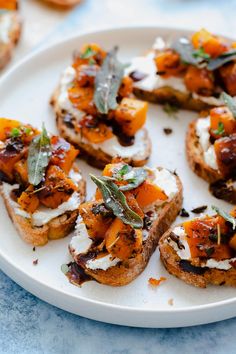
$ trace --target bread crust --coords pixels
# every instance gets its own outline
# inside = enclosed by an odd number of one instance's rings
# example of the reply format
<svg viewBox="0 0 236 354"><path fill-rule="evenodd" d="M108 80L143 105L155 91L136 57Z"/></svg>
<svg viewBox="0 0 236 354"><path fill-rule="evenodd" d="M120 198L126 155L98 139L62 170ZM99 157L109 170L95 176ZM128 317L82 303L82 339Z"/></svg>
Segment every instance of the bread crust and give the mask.
<svg viewBox="0 0 236 354"><path fill-rule="evenodd" d="M92 270L84 267L84 272L100 283L112 286L122 286L127 284L134 280L146 267L151 256L155 250L158 244L158 242L161 236L168 228L176 218L181 208L183 199L182 192L183 187L181 181L177 175L176 178L178 188L178 192L171 201L164 206L157 218L154 222L149 232L148 238L144 242L143 247L143 251L135 257L110 268L106 271L102 270ZM76 262L76 256L75 259Z"/></svg>
<svg viewBox="0 0 236 354"><path fill-rule="evenodd" d="M45 1L52 4L59 6L66 7L70 7L80 3L82 1L80 0L43 0Z"/></svg>
<svg viewBox="0 0 236 354"><path fill-rule="evenodd" d="M47 224L40 227L32 227L30 220L16 214L8 198L6 198L3 192L3 188L4 187L0 186L0 193L3 198L5 206L12 221L19 234L24 241L35 246L42 246L46 244L49 240L53 240L62 238L66 236L70 233L74 227L76 220L78 216L78 209L73 211L69 211L49 221ZM82 202L84 201L86 193L86 186L85 182L82 178L78 183L78 191Z"/></svg>
<svg viewBox="0 0 236 354"><path fill-rule="evenodd" d="M215 285L222 285L234 287L236 286L236 269L232 268L228 270L222 270L214 268L203 268L203 274L195 274L191 272L181 269L180 263L181 259L176 252L166 241L170 235L173 230L168 230L161 238L159 244L160 253L160 257L165 267L169 273L184 281L188 284L196 286L196 287L205 288L210 284Z"/></svg>
<svg viewBox="0 0 236 354"><path fill-rule="evenodd" d="M209 109L214 107L198 99L193 98L191 93L187 92L182 92L168 86L163 86L163 87L155 89L151 91L144 90L136 87L134 89L134 94L139 98L146 101L153 103L165 104L167 103L184 109L191 110L199 112L200 111Z"/></svg>
<svg viewBox="0 0 236 354"><path fill-rule="evenodd" d="M74 129L67 126L64 122L64 118L67 113L66 111L62 111L57 103L58 99L59 90L57 88L50 101L54 109L56 116L56 120L57 126L61 136L69 142L79 148L80 152L79 156L83 158L91 165L98 168L102 169L111 161L114 156L109 155L100 149L94 149L92 145L82 142L79 135L75 133ZM124 162L136 167L144 166L148 160L150 156L151 152L151 141L149 137L146 129L143 129L145 138L145 148L142 155L136 157L132 156L128 158L123 158Z"/></svg>
<svg viewBox="0 0 236 354"><path fill-rule="evenodd" d="M8 63L12 57L12 53L14 48L18 42L20 37L22 25L21 24L20 18L18 14L13 12L11 15L13 18L13 23L9 36L10 39L8 43L4 43L0 42L0 70L4 68Z"/></svg>
<svg viewBox="0 0 236 354"><path fill-rule="evenodd" d="M212 183L218 180L223 178L222 174L217 170L212 169L210 166L205 163L203 156L203 152L202 148L199 143L199 139L196 134L196 126L197 120L195 120L189 124L188 130L186 136L186 152L187 158L189 165L193 172L197 174L197 175L205 180L210 183Z"/></svg>

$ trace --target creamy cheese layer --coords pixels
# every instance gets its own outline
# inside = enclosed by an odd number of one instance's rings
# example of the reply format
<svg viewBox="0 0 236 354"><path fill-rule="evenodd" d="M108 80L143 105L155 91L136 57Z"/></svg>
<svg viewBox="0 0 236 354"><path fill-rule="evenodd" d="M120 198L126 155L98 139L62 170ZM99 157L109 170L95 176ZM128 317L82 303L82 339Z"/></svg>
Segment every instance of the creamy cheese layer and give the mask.
<svg viewBox="0 0 236 354"><path fill-rule="evenodd" d="M153 182L165 192L165 193L170 199L173 198L178 191L177 182L176 183L176 178L171 172L166 169L153 169L154 175L155 173L155 178Z"/></svg>
<svg viewBox="0 0 236 354"><path fill-rule="evenodd" d="M3 186L3 193L5 198L9 201L10 205L14 208L14 212L18 215L23 217L27 219L31 219L32 225L38 227L42 226L46 224L53 219L64 214L65 212L69 211L73 211L79 208L80 202L80 196L78 192L74 192L67 201L58 206L58 208L53 209L42 206L39 207L34 213L30 214L25 211L21 209L18 203L12 200L10 196L12 190L16 189L20 186L16 184L15 185L11 185L7 183L3 183L2 188ZM75 183L78 183L82 178L79 173L73 172L74 179L72 178Z"/></svg>
<svg viewBox="0 0 236 354"><path fill-rule="evenodd" d="M7 44L10 40L10 34L13 23L13 14L10 12L7 11L1 14L0 15L0 42Z"/></svg>
<svg viewBox="0 0 236 354"><path fill-rule="evenodd" d="M175 241L171 239L167 239L166 241L176 252L181 259L186 260L191 260L191 255L189 246L187 240L187 235L185 232L184 228L180 226L178 226L173 229L173 233L177 236L179 237L179 241L181 242L184 247L183 249L180 249ZM216 268L214 269L228 270L232 268L232 267L231 263L236 261L236 257L233 258L219 261L218 261L214 259L208 259L206 262L202 262L201 267Z"/></svg>
<svg viewBox="0 0 236 354"><path fill-rule="evenodd" d="M200 146L202 147L204 160L205 161L207 165L216 170L218 169L217 161L214 147L210 142L210 135L209 131L210 125L210 118L209 116L205 118L200 118L197 120L196 127L196 133L199 139Z"/></svg>

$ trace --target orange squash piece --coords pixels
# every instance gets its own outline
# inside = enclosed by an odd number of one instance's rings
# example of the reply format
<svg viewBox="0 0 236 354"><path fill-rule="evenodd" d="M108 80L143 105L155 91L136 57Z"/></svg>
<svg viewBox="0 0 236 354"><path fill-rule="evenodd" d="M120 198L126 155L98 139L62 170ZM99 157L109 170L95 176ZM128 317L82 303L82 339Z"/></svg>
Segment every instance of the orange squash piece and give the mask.
<svg viewBox="0 0 236 354"><path fill-rule="evenodd" d="M215 151L217 160L217 163L220 171L223 175L226 178L232 176L236 169L236 133L235 133L231 135L230 136L221 138L215 141L214 146Z"/></svg>
<svg viewBox="0 0 236 354"><path fill-rule="evenodd" d="M126 77L123 77L120 88L118 94L121 98L128 97L133 93L133 80L128 76L124 76Z"/></svg>
<svg viewBox="0 0 236 354"><path fill-rule="evenodd" d="M68 92L69 98L74 107L81 111L94 116L95 115L97 111L95 106L93 102L94 88L92 87L80 87L76 85L68 89Z"/></svg>
<svg viewBox="0 0 236 354"><path fill-rule="evenodd" d="M68 178L64 171L57 166L53 165L48 168L46 175L45 182L44 184L45 188L37 194L42 204L49 208L55 209L61 204L67 201L73 193L73 192L77 190L77 187L70 178Z"/></svg>
<svg viewBox="0 0 236 354"><path fill-rule="evenodd" d="M82 46L79 53L76 56L73 65L74 68L79 68L77 67L83 64L89 64L94 61L101 66L102 62L106 56L106 53L98 44L94 43L90 43ZM87 57L84 57L85 53L89 51L92 54Z"/></svg>
<svg viewBox="0 0 236 354"><path fill-rule="evenodd" d="M14 175L16 175L16 179L20 181L20 183L27 184L28 182L28 176L27 161L26 159L22 159L15 163L14 168Z"/></svg>
<svg viewBox="0 0 236 354"><path fill-rule="evenodd" d="M31 193L35 190L34 189L33 185L29 185L29 187L23 192L22 192L21 196L17 199L17 203L20 205L21 209L25 210L27 212L32 214L33 213L36 211L39 205L39 200L36 193Z"/></svg>
<svg viewBox="0 0 236 354"><path fill-rule="evenodd" d="M178 53L171 49L168 49L168 50L158 53L156 57L155 58L155 62L157 70L157 72L159 72L162 77L167 78L171 76L178 76L182 73L183 73L186 68L186 64L185 66L181 61L181 59Z"/></svg>
<svg viewBox="0 0 236 354"><path fill-rule="evenodd" d="M106 233L105 240L106 249L113 257L117 257L122 260L126 260L134 256L142 251L142 230L135 230L130 226L123 223L120 219L116 218L112 223Z"/></svg>
<svg viewBox="0 0 236 354"><path fill-rule="evenodd" d="M147 102L144 102L136 99L128 98L123 98L120 104L116 110L115 113L115 119L120 125L123 132L128 136L134 136L137 131L144 125L146 121L148 105Z"/></svg>
<svg viewBox="0 0 236 354"><path fill-rule="evenodd" d="M98 123L96 127L90 127L82 126L81 128L81 132L82 136L83 136L92 143L96 144L101 143L113 137L112 129L105 124L103 123Z"/></svg>
<svg viewBox="0 0 236 354"><path fill-rule="evenodd" d="M212 72L211 72L204 68L198 68L190 65L188 68L184 77L184 81L187 88L190 92L194 92L200 95L207 96L212 96L212 95L214 91L214 78Z"/></svg>
<svg viewBox="0 0 236 354"><path fill-rule="evenodd" d="M226 92L232 96L235 96L236 94L236 64L235 62L231 62L219 68L219 74L223 82L224 87Z"/></svg>
<svg viewBox="0 0 236 354"><path fill-rule="evenodd" d="M215 217L207 217L204 219L198 219L184 222L183 226L187 235L187 241L189 245L192 258L200 257L207 258L213 258L217 260L221 260L231 258L232 254L229 245L220 243L219 245L217 242L217 224L219 224L221 234L227 233L227 227L223 218L219 216ZM216 240L210 240L213 235Z"/></svg>
<svg viewBox="0 0 236 354"><path fill-rule="evenodd" d="M5 118L0 118L0 139L1 141L5 141L8 137L10 137L11 132L13 128L20 128L21 124L19 121L15 120L13 120Z"/></svg>
<svg viewBox="0 0 236 354"><path fill-rule="evenodd" d="M18 6L17 1L15 0L0 0L0 9L11 10L16 10Z"/></svg>
<svg viewBox="0 0 236 354"><path fill-rule="evenodd" d="M224 134L228 135L232 134L236 132L236 121L233 116L231 112L227 107L223 106L224 107L217 107L210 110L210 133L214 138L218 138L222 136L222 134L217 134L216 132L221 124L223 124L224 128Z"/></svg>
<svg viewBox="0 0 236 354"><path fill-rule="evenodd" d="M213 58L215 58L219 56L225 52L228 51L229 47L227 43L221 38L217 36L213 35L205 29L201 29L201 30L195 33L192 37L192 43L195 49L203 48L203 50Z"/></svg>
<svg viewBox="0 0 236 354"><path fill-rule="evenodd" d="M52 136L51 138L52 152L52 156L50 160L51 164L59 166L64 172L68 174L71 169L75 159L77 156L79 152L79 150L75 149L75 147L66 141L64 139L57 136Z"/></svg>
<svg viewBox="0 0 236 354"><path fill-rule="evenodd" d="M150 180L146 180L138 187L134 190L134 194L139 205L142 209L146 209L145 208L158 200L163 201L167 200L168 198L164 192L156 185Z"/></svg>
<svg viewBox="0 0 236 354"><path fill-rule="evenodd" d="M126 199L127 203L132 210L142 218L144 217L144 214L137 200L132 192L133 191L126 191L128 192L124 192Z"/></svg>
<svg viewBox="0 0 236 354"><path fill-rule="evenodd" d="M89 236L94 239L104 239L105 237L106 232L111 224L113 219L109 216L105 216L98 212L99 208L100 207L102 203L97 201L90 201L80 205L79 210L79 212L86 226Z"/></svg>

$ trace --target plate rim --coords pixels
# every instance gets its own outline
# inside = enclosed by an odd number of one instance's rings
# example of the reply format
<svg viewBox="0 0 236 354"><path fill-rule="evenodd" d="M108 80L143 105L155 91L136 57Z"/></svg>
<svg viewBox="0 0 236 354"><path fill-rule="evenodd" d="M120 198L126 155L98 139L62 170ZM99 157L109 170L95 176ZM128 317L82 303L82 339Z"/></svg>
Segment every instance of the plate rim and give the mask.
<svg viewBox="0 0 236 354"><path fill-rule="evenodd" d="M120 312L124 312L132 314L137 313L155 314L168 315L173 314L173 316L180 314L191 314L193 315L198 312L215 309L220 310L227 307L228 308L236 304L236 297L218 301L206 304L184 307L160 309L156 309L135 307L130 307L126 305L121 305L103 302L93 299L89 299L84 296L67 293L64 289L57 289L52 285L47 284L29 274L24 270L20 270L7 255L0 250L0 264L5 274L6 274L18 284L44 301L51 302L42 296L38 295L37 291L29 290L27 286L21 285L22 281L18 283L16 274L23 275L34 284L40 284L40 286L50 291L54 291L57 293L63 293L64 296L88 305L95 305L104 309L111 309ZM91 30L73 34L57 40L38 48L37 47L12 66L11 68L4 73L0 79L0 85L1 87L8 78L22 66L29 62L33 59L45 54L49 50L60 48L66 43L75 41L77 38L81 38L88 35L98 34L102 34L110 32L143 30L144 31L159 31L175 33L194 33L191 29L178 28L166 26L140 25L131 25L129 26L119 26L104 28L97 31ZM205 322L200 320L196 324L215 322L216 320ZM6 269L8 266L12 268L10 271ZM233 312L231 317L236 316ZM16 273L13 277L12 272ZM73 312L67 309L66 309L66 311ZM229 314L226 318L230 318ZM57 306L62 308L64 306Z"/></svg>

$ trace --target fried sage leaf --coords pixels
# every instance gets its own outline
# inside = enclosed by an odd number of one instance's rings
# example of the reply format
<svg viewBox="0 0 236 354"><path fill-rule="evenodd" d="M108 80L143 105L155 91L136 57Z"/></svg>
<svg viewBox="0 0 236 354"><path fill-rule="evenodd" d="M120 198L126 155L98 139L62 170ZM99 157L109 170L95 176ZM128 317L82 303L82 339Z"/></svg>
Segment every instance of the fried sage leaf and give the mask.
<svg viewBox="0 0 236 354"><path fill-rule="evenodd" d="M141 168L133 168L132 170L123 176L123 180L128 182L128 184L119 186L119 189L122 191L128 191L138 187L140 185L144 182L147 177L147 173L145 169Z"/></svg>
<svg viewBox="0 0 236 354"><path fill-rule="evenodd" d="M98 187L102 194L105 205L108 209L112 210L113 214L123 221L126 224L130 225L134 228L143 228L143 221L141 217L131 209L129 207L126 200L125 195L121 192L116 184L110 179L102 177L97 177L91 174L90 175L91 179Z"/></svg>
<svg viewBox="0 0 236 354"><path fill-rule="evenodd" d="M227 221L231 223L232 225L233 230L235 230L236 228L236 218L235 218L226 212L221 210L217 207L216 206L212 206L212 208L217 214L221 216Z"/></svg>
<svg viewBox="0 0 236 354"><path fill-rule="evenodd" d="M202 62L205 59L201 57L203 56L197 56L195 51L190 41L186 38L179 38L178 40L173 43L171 47L180 55L181 59L184 63L189 64L196 66L199 66Z"/></svg>
<svg viewBox="0 0 236 354"><path fill-rule="evenodd" d="M117 60L117 52L118 48L116 47L108 53L96 77L95 81L95 85L94 102L99 112L103 114L107 114L110 109L116 109L117 105L117 96L121 83L121 81L124 75L124 65Z"/></svg>
<svg viewBox="0 0 236 354"><path fill-rule="evenodd" d="M32 141L29 147L28 157L27 161L28 177L29 181L32 185L37 186L41 182L44 177L46 168L48 165L51 155L51 148L50 139L44 125L43 125L41 134L36 136Z"/></svg>
<svg viewBox="0 0 236 354"><path fill-rule="evenodd" d="M207 66L208 70L212 70L211 71L215 70L228 62L232 61L232 60L236 59L236 50L228 52L222 54L216 58L214 59L210 59Z"/></svg>
<svg viewBox="0 0 236 354"><path fill-rule="evenodd" d="M223 91L220 98L224 101L224 102L229 109L233 115L236 120L236 103L235 101L231 96L224 92Z"/></svg>

